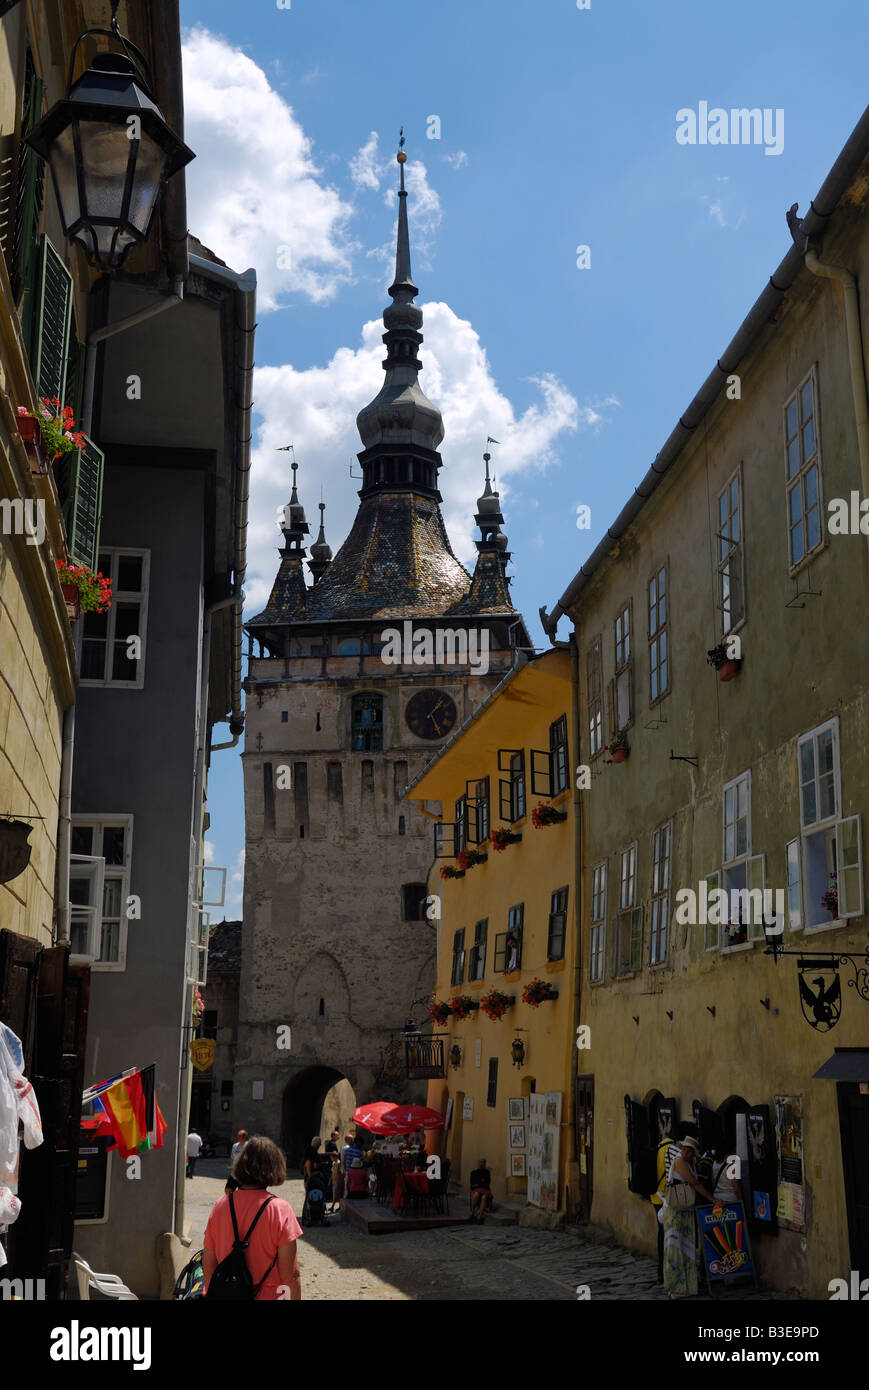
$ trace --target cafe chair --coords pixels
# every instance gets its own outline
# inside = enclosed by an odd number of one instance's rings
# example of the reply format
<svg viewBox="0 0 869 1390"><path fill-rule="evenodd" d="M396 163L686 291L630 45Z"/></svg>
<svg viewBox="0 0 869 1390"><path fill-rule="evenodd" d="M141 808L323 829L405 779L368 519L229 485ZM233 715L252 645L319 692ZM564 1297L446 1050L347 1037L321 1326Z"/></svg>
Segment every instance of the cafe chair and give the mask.
<svg viewBox="0 0 869 1390"><path fill-rule="evenodd" d="M91 1288L95 1289L104 1296L118 1300L137 1301L137 1297L121 1280L117 1275L94 1272L83 1258L74 1251L73 1256L78 1284L80 1300L89 1301Z"/></svg>

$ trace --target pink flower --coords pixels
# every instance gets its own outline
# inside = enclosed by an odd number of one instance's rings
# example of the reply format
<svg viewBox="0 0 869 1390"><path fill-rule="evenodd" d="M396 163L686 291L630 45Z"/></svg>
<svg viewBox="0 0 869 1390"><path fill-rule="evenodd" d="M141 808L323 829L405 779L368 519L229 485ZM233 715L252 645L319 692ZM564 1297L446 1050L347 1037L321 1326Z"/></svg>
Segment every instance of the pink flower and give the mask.
<svg viewBox="0 0 869 1390"><path fill-rule="evenodd" d="M25 417L29 415L29 412L26 407L20 405L17 409L17 414L20 416Z"/></svg>

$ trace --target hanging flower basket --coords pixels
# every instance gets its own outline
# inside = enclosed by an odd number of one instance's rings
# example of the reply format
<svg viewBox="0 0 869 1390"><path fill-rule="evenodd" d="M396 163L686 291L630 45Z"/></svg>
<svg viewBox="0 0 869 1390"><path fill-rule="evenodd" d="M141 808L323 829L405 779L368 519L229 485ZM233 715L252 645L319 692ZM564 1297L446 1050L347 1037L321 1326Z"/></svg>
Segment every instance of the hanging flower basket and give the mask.
<svg viewBox="0 0 869 1390"><path fill-rule="evenodd" d="M479 1010L480 1005L477 999L468 995L460 995L452 999L450 1006L451 1012L453 1016L459 1019L466 1019L473 1012Z"/></svg>
<svg viewBox="0 0 869 1390"><path fill-rule="evenodd" d="M451 865L443 865L439 870L441 879L457 879L465 876L465 869L458 869Z"/></svg>
<svg viewBox="0 0 869 1390"><path fill-rule="evenodd" d="M567 813L556 809L550 805L540 802L532 811L532 823L535 828L544 828L553 824L566 821Z"/></svg>
<svg viewBox="0 0 869 1390"><path fill-rule="evenodd" d="M728 656L727 644L721 642L707 652L707 663L715 668L720 682L728 682L738 675L742 664L742 659Z"/></svg>
<svg viewBox="0 0 869 1390"><path fill-rule="evenodd" d="M447 1023L452 1014L452 1010L450 1004L436 1000L429 1005L428 1011L431 1018L437 1025L442 1026Z"/></svg>
<svg viewBox="0 0 869 1390"><path fill-rule="evenodd" d="M79 612L107 612L112 603L111 586L111 579L92 571L86 566L57 560L56 564L63 594L67 604L67 611L71 618L77 617ZM71 612L73 607L77 607L75 613Z"/></svg>
<svg viewBox="0 0 869 1390"><path fill-rule="evenodd" d="M480 998L479 1006L493 1022L500 1020L504 1014L515 1002L515 995L508 995L493 989L488 993Z"/></svg>
<svg viewBox="0 0 869 1390"><path fill-rule="evenodd" d="M821 904L831 915L834 919L838 917L839 909L837 878L837 872L832 872L829 877L831 881L831 887L822 895Z"/></svg>
<svg viewBox="0 0 869 1390"><path fill-rule="evenodd" d="M22 440L35 442L37 429L53 461L64 454L83 448L86 443L86 436L75 428L74 413L71 406L65 406L56 398L42 398L38 410L35 414L23 406L17 407L18 425Z"/></svg>
<svg viewBox="0 0 869 1390"><path fill-rule="evenodd" d="M492 847L495 852L502 852L510 845L521 841L522 837L522 832L514 832L504 829L497 829L491 833L491 841Z"/></svg>
<svg viewBox="0 0 869 1390"><path fill-rule="evenodd" d="M194 1023L198 1023L203 1015L205 1008L205 1003L204 998L198 987L194 990L192 1014Z"/></svg>
<svg viewBox="0 0 869 1390"><path fill-rule="evenodd" d="M543 1002L554 1000L558 997L558 991L548 982L535 977L535 978L523 987L523 1001L536 1008Z"/></svg>
<svg viewBox="0 0 869 1390"><path fill-rule="evenodd" d="M487 861L488 854L474 849L465 849L459 852L455 858L461 872Z"/></svg>

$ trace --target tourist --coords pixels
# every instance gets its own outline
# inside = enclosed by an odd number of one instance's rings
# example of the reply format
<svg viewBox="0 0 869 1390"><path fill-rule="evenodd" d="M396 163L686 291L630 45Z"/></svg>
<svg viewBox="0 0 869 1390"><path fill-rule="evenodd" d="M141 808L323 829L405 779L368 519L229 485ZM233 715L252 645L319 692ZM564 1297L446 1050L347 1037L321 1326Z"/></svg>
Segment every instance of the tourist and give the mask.
<svg viewBox="0 0 869 1390"><path fill-rule="evenodd" d="M699 1182L695 1173L694 1166L700 1145L698 1139L691 1135L687 1135L671 1147L667 1160L667 1177L663 1213L664 1245L664 1286L670 1298L676 1299L697 1295L697 1260L695 1214L693 1208L696 1192L708 1203L713 1203L713 1197Z"/></svg>
<svg viewBox="0 0 869 1390"><path fill-rule="evenodd" d="M335 1154L339 1154L340 1150L338 1141L340 1137L340 1131L335 1129L331 1132L331 1136L325 1145L325 1152L330 1155Z"/></svg>
<svg viewBox="0 0 869 1390"><path fill-rule="evenodd" d="M195 1174L196 1163L201 1151L203 1144L203 1140L196 1130L193 1128L187 1137L187 1146L186 1150L187 1156L186 1177L192 1179Z"/></svg>
<svg viewBox="0 0 869 1390"><path fill-rule="evenodd" d="M348 1133L345 1137L345 1143L341 1151L342 1166L345 1173L349 1172L355 1158L357 1158L361 1160L363 1156L361 1148L357 1146L356 1137Z"/></svg>
<svg viewBox="0 0 869 1390"><path fill-rule="evenodd" d="M250 1235L245 1257L256 1290L255 1298L260 1301L277 1301L285 1297L288 1288L291 1301L301 1300L301 1280L296 1245L302 1229L289 1203L266 1192L268 1186L278 1186L286 1181L286 1163L278 1147L267 1137L255 1136L248 1139L236 1162L234 1174L239 1184L238 1189L222 1196L212 1209L205 1231L203 1261L205 1297L217 1265L230 1254L234 1242L231 1203L234 1207L240 1238L244 1240ZM251 1230L251 1226L263 1205L265 1209Z"/></svg>
<svg viewBox="0 0 869 1390"><path fill-rule="evenodd" d="M724 1206L734 1202L744 1201L741 1185L738 1178L729 1176L728 1169L735 1166L738 1173L740 1166L738 1156L728 1152L728 1146L722 1140L715 1146L712 1168L713 1201L718 1205Z"/></svg>
<svg viewBox="0 0 869 1390"><path fill-rule="evenodd" d="M233 1174L234 1164L242 1151L249 1138L248 1132L241 1128L237 1133L237 1140L232 1147L230 1157L230 1168L225 1187L226 1192L236 1189L239 1185Z"/></svg>
<svg viewBox="0 0 869 1390"><path fill-rule="evenodd" d="M657 1248L658 1282L663 1284L663 1263L664 1241L663 1214L667 1183L668 1165L674 1158L679 1156L676 1140L668 1133L659 1140L656 1153L656 1163L657 1187L650 1199L656 1214L657 1228ZM680 1126L679 1137L683 1138L689 1135L699 1138L697 1126L690 1122L685 1122Z"/></svg>
<svg viewBox="0 0 869 1390"><path fill-rule="evenodd" d="M485 1158L481 1157L478 1161L478 1167L470 1174L471 1204L471 1212L468 1218L468 1222L475 1221L482 1223L485 1211L492 1204L491 1181L491 1174Z"/></svg>

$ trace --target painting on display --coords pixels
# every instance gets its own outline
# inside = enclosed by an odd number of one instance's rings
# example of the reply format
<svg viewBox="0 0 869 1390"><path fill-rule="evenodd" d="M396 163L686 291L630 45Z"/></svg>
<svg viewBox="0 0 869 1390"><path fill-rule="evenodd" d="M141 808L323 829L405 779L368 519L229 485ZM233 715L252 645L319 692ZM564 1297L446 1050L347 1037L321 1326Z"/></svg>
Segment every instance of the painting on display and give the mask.
<svg viewBox="0 0 869 1390"><path fill-rule="evenodd" d="M523 1153L512 1153L510 1156L510 1173L511 1177L527 1177L527 1172L526 1155Z"/></svg>
<svg viewBox="0 0 869 1390"><path fill-rule="evenodd" d="M525 1149L526 1145L526 1126L523 1124L510 1124L510 1145L511 1149Z"/></svg>
<svg viewBox="0 0 869 1390"><path fill-rule="evenodd" d="M540 1206L543 1140L545 1109L545 1096L534 1093L529 1098L527 1174L528 1179L527 1198L529 1204Z"/></svg>
<svg viewBox="0 0 869 1390"><path fill-rule="evenodd" d="M544 1209L554 1211L558 1209L558 1176L562 1093L551 1092L543 1095L534 1094L530 1098L530 1108L528 1129L528 1202Z"/></svg>
<svg viewBox="0 0 869 1390"><path fill-rule="evenodd" d="M508 1119L511 1123L515 1122L520 1123L524 1122L525 1118L525 1102L523 1097L508 1098Z"/></svg>

